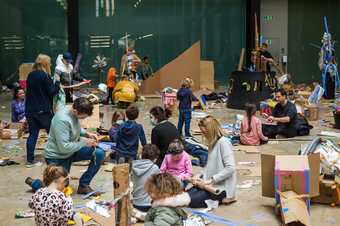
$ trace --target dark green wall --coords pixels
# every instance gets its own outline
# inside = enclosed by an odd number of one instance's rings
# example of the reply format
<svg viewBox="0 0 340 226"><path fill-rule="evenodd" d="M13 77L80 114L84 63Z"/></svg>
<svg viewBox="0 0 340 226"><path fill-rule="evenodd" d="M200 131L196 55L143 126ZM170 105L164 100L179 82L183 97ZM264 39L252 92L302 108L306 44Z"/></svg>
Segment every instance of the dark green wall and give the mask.
<svg viewBox="0 0 340 226"><path fill-rule="evenodd" d="M0 66L0 80L6 80L11 74L15 73L21 63L26 62L33 62L38 53L44 53L50 55L54 64L57 54L67 50L67 37L66 10L55 0L0 0ZM24 49L6 49L4 37L12 36L14 35L18 36L23 42ZM14 81L18 79L15 75Z"/></svg>
<svg viewBox="0 0 340 226"><path fill-rule="evenodd" d="M329 28L335 40L340 40L340 0L289 0L288 11L289 18L288 25L288 32L289 70L292 74L295 82L301 83L302 82L306 83L314 81L319 81L321 76L320 71L317 64L319 51L317 48L311 46L310 43L321 45L321 39L324 31L323 28L323 16L327 16L328 20ZM340 56L340 47L337 42L336 47L337 56Z"/></svg>
<svg viewBox="0 0 340 226"><path fill-rule="evenodd" d="M125 35L126 31L133 38L153 33L153 37L147 38L142 40L136 41L136 51L141 56L148 55L155 71L176 57L183 51L199 40L201 41L202 59L211 60L215 61L215 79L225 82L228 75L237 65L241 48L245 46L245 0L144 0L139 4L137 8L133 7L137 0L115 0L116 7L114 15L109 17L105 16L103 8L99 10L100 17L96 17L95 8L96 0L80 0L80 50L85 56L82 66L88 76L96 79L94 71L91 66L95 56L100 54L110 59L110 64L112 63L119 71L120 60L124 50L118 47L118 39ZM108 35L112 37L114 43L108 48L90 48L89 41L89 35Z"/></svg>

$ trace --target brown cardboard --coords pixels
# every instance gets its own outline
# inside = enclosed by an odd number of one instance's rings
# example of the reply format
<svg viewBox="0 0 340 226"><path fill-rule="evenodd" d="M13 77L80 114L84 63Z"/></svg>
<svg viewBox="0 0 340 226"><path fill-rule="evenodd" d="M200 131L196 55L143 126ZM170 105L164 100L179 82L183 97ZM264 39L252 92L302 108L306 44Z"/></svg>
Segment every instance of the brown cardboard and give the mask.
<svg viewBox="0 0 340 226"><path fill-rule="evenodd" d="M200 89L207 89L214 90L214 62L212 61L205 61L201 60L200 63Z"/></svg>
<svg viewBox="0 0 340 226"><path fill-rule="evenodd" d="M262 195L266 197L275 197L274 180L275 157L274 155L264 154L262 154L261 157L261 165L262 185Z"/></svg>
<svg viewBox="0 0 340 226"><path fill-rule="evenodd" d="M336 183L333 181L320 180L319 187L320 195L316 197L312 198L311 202L312 201L314 203L326 204L333 205L340 205L340 185Z"/></svg>
<svg viewBox="0 0 340 226"><path fill-rule="evenodd" d="M311 198L319 195L319 187L318 183L319 177L320 157L319 154L313 154L308 156L290 155L278 155L278 156L262 154L261 157L261 164L262 186L262 195L266 197L275 197L275 188L274 183L275 173L275 169L279 169L280 171L285 173L280 177L281 181L281 192L291 190L299 194L304 194L303 186L304 180L301 180L302 173L306 170L310 170L310 190L309 194Z"/></svg>
<svg viewBox="0 0 340 226"><path fill-rule="evenodd" d="M27 80L28 74L32 71L33 63L24 63L20 65L19 68L19 80Z"/></svg>
<svg viewBox="0 0 340 226"><path fill-rule="evenodd" d="M192 78L194 82L193 90L198 90L200 87L200 42L198 41L192 46L181 54L176 58L167 64L163 66L160 70L155 73L153 77L144 81L143 81L140 92L143 94L154 94L160 91L169 86L175 88L179 88L182 80L186 77Z"/></svg>
<svg viewBox="0 0 340 226"><path fill-rule="evenodd" d="M297 225L300 225L311 226L310 216L309 215L305 200L301 198L299 198L298 194L292 191L288 191L280 193L280 197L281 215L284 225L288 225L290 223L301 223Z"/></svg>
<svg viewBox="0 0 340 226"><path fill-rule="evenodd" d="M10 123L7 127L3 128L0 128L0 138L3 139L18 139L23 135L24 129L23 123Z"/></svg>

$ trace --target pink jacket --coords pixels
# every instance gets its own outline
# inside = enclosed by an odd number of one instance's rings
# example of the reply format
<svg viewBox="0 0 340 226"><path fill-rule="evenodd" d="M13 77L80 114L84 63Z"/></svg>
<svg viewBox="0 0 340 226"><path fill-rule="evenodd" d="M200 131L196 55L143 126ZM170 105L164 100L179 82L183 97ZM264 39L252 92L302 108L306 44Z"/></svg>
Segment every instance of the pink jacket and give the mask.
<svg viewBox="0 0 340 226"><path fill-rule="evenodd" d="M247 119L246 115L242 121L240 131L240 139L242 144L249 145L260 145L260 140L267 141L269 137L265 137L262 132L262 124L260 120L255 116L252 116L251 123L251 130L252 131L248 132L248 117Z"/></svg>
<svg viewBox="0 0 340 226"><path fill-rule="evenodd" d="M168 173L182 180L186 179L187 178L192 177L192 166L190 156L184 151L183 151L179 160L177 161L173 161L170 154L167 154L164 159L161 166L160 171L163 173L167 172Z"/></svg>

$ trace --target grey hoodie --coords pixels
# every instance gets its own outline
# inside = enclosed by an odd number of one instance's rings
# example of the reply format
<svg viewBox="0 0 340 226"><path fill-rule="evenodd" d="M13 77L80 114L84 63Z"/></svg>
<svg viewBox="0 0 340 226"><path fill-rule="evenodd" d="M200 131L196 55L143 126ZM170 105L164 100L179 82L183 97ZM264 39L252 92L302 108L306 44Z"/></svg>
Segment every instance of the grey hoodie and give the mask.
<svg viewBox="0 0 340 226"><path fill-rule="evenodd" d="M136 160L132 162L132 174L133 190L132 194L133 198L133 203L134 205L143 206L151 206L151 199L147 193L144 188L144 186L147 180L151 175L156 174L160 172L159 167L150 160L146 159L142 159L140 160Z"/></svg>

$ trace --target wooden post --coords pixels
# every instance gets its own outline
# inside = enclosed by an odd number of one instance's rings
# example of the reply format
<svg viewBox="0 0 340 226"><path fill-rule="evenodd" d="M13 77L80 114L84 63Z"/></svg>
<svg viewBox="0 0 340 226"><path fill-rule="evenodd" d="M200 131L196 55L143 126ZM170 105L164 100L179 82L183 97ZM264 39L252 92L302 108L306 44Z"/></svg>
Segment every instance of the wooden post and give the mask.
<svg viewBox="0 0 340 226"><path fill-rule="evenodd" d="M129 189L129 164L120 164L115 166L114 166L112 170L114 191L114 198L120 197L123 194ZM129 194L125 194L118 203L118 215L117 222L119 226L128 226L130 221L130 209L129 198Z"/></svg>
<svg viewBox="0 0 340 226"><path fill-rule="evenodd" d="M244 62L245 49L243 48L242 48L239 61L238 67L238 71L242 71L242 69Z"/></svg>

